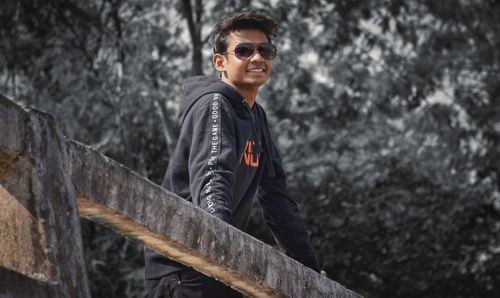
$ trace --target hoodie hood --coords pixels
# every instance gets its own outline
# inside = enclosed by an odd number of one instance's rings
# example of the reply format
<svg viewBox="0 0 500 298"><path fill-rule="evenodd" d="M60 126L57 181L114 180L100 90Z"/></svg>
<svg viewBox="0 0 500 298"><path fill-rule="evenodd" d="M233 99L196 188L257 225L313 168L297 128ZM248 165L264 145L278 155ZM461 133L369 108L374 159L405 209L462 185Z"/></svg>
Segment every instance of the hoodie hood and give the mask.
<svg viewBox="0 0 500 298"><path fill-rule="evenodd" d="M238 91L231 86L219 79L214 77L200 76L195 76L186 80L184 84L184 92L185 96L183 101L180 104L178 120L181 126L188 112L198 99L207 94L214 93L219 93L229 100L236 111L244 111L245 107L243 103L245 100Z"/></svg>

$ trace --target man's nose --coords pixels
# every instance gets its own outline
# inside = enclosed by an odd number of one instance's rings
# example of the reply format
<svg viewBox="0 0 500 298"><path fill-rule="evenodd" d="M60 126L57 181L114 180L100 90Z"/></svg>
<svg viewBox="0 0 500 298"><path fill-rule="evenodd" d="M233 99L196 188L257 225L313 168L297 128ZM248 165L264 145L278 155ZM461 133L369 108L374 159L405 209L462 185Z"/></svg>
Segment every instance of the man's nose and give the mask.
<svg viewBox="0 0 500 298"><path fill-rule="evenodd" d="M261 62L265 60L257 49L255 49L251 57L250 58L251 61L254 62Z"/></svg>

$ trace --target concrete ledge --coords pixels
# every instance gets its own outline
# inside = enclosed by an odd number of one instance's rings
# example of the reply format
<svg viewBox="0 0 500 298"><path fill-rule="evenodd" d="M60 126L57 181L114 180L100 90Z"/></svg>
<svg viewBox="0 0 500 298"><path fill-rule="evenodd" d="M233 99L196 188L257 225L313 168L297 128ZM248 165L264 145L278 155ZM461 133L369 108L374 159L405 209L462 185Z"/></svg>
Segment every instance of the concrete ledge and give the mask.
<svg viewBox="0 0 500 298"><path fill-rule="evenodd" d="M90 148L72 141L70 148L72 163L73 178L78 196L78 206L81 216L100 222L149 247L173 259L224 282L235 289L252 297L361 297L337 283L320 275L264 243L240 231L173 194L104 156Z"/></svg>
<svg viewBox="0 0 500 298"><path fill-rule="evenodd" d="M32 284L33 289L26 289L26 293L36 292L35 288L42 288L46 290L38 292L40 297L90 297L84 267L78 214L108 226L128 237L142 243L146 246L219 280L252 297L361 297L337 283L322 276L260 241L240 231L178 197L92 149L76 142L66 140L56 122L50 115L36 111L27 111L0 96L0 183L1 187L0 199L19 215L22 222L8 233L15 235L17 231L41 245L36 249L42 253L39 262L49 262L41 267L31 266L28 260L21 268L12 263L16 256L26 259L32 258L19 253L18 243L10 242L5 245L6 253L2 254L1 272L9 272L9 280L27 285ZM0 278L0 295L10 297L16 294ZM11 212L0 212L0 223L11 224ZM46 272L46 277L34 280L33 272ZM25 227L35 227L44 233L42 239L31 229Z"/></svg>
<svg viewBox="0 0 500 298"><path fill-rule="evenodd" d="M0 279L0 297L90 297L83 255L79 217L77 210L75 189L70 175L67 143L58 124L50 115L34 110L25 110L0 95L0 251L0 264L2 275Z"/></svg>

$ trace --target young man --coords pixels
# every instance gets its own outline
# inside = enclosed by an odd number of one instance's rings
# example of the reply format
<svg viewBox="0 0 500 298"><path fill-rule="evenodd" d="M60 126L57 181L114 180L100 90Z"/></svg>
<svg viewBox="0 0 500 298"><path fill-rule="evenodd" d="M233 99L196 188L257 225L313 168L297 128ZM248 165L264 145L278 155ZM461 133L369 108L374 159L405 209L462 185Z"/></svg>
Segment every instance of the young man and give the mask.
<svg viewBox="0 0 500 298"><path fill-rule="evenodd" d="M270 40L276 29L275 21L251 11L240 11L221 21L216 27L212 36L214 54L212 59L215 69L220 72L220 79L199 76L187 80L185 87L185 98L180 108L181 133L162 184L165 188L183 197L202 209L241 230L245 229L253 199L257 193L266 221L279 243L291 257L319 272L319 266L312 250L308 234L287 186L281 159L270 135L268 124L264 110L256 101L257 91L271 77L272 61L278 52ZM146 277L148 297L242 297L239 293L220 283L176 262L170 260L152 251L146 250Z"/></svg>

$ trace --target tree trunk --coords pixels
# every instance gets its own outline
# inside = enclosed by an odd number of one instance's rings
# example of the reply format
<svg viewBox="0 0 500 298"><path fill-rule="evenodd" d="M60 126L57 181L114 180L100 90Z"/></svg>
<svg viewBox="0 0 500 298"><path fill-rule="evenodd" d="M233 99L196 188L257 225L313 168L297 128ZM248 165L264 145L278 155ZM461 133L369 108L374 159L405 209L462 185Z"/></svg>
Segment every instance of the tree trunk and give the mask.
<svg viewBox="0 0 500 298"><path fill-rule="evenodd" d="M195 6L193 7L190 0L183 0L182 2L183 14L187 21L192 42L192 60L191 75L203 75L202 64L202 58L203 60L202 52L203 40L202 42L201 33L202 25L201 18L203 10L203 5L201 0L195 0Z"/></svg>

